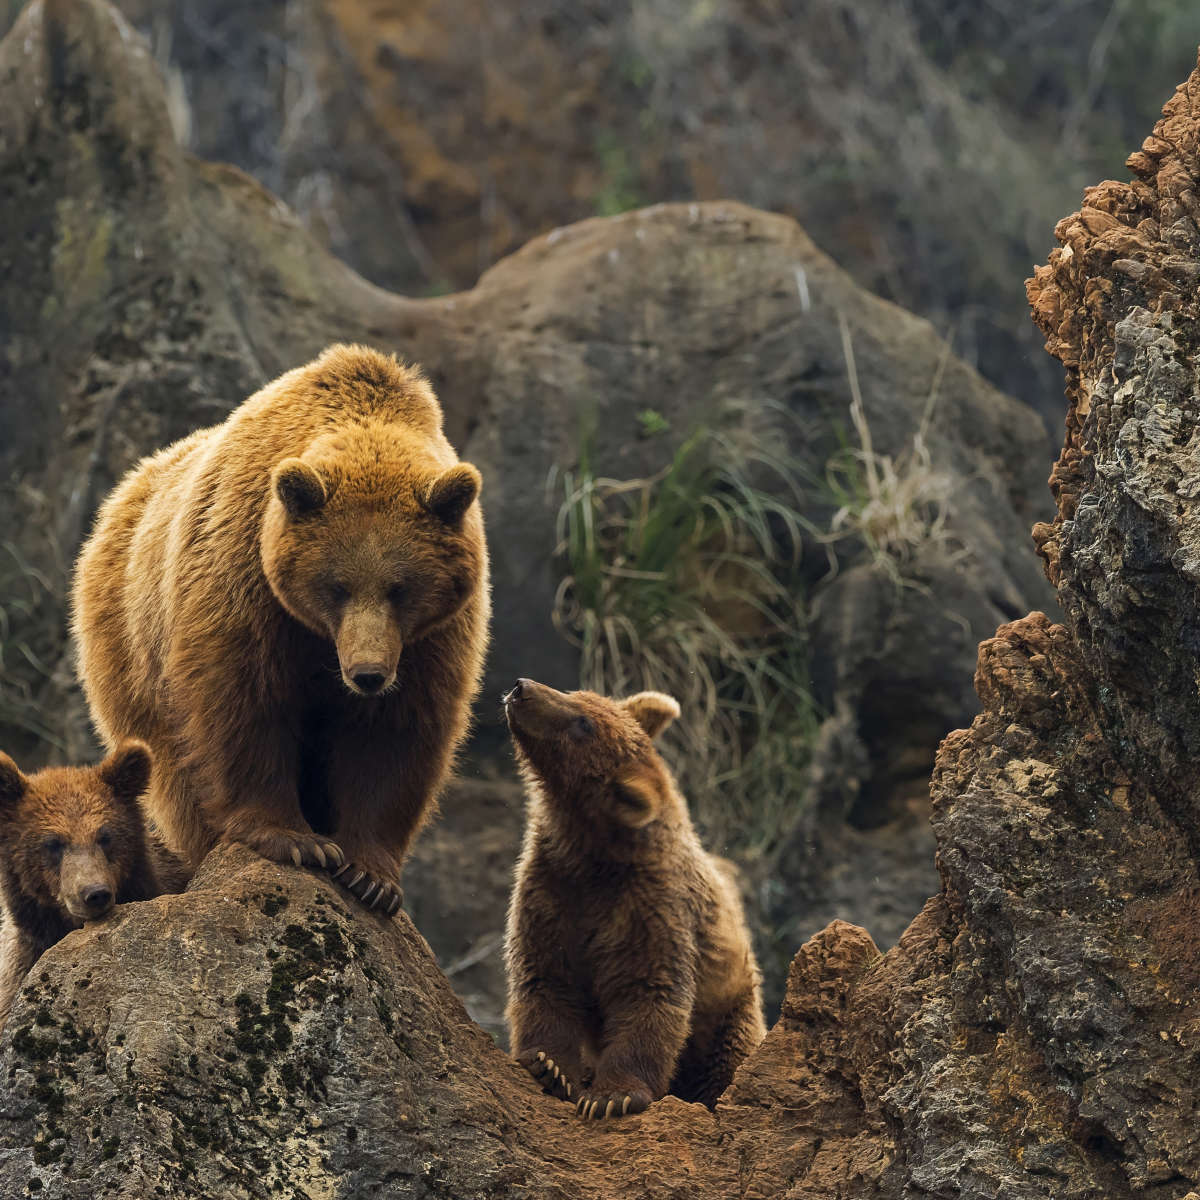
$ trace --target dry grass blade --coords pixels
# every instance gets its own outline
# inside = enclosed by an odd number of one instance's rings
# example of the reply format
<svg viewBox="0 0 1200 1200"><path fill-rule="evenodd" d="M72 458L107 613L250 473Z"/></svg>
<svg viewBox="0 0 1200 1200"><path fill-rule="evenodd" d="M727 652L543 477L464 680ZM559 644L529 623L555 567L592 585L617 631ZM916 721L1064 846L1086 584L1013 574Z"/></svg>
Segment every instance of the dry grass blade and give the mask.
<svg viewBox="0 0 1200 1200"><path fill-rule="evenodd" d="M940 356L922 418L909 446L896 459L875 450L856 370L852 339L845 315L839 312L838 317L851 400L849 413L859 445L845 447L828 461L824 487L838 506L822 539L828 544L855 538L864 544L875 566L901 586L917 586L907 569L920 552L932 546L949 558L960 557L965 551L955 545L947 524L947 507L953 484L950 475L935 468L926 439L949 353L948 343Z"/></svg>

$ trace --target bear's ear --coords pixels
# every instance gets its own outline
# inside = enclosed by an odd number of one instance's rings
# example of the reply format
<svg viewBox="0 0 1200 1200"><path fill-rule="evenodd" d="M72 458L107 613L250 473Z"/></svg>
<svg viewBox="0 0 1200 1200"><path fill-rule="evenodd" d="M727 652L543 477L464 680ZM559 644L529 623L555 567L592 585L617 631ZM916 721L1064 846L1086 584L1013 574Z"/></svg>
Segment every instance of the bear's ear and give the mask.
<svg viewBox="0 0 1200 1200"><path fill-rule="evenodd" d="M326 487L316 470L299 458L283 459L275 468L272 477L272 488L281 501L290 517L297 518L322 508L328 499Z"/></svg>
<svg viewBox="0 0 1200 1200"><path fill-rule="evenodd" d="M478 496L482 483L481 475L473 465L468 463L460 463L444 472L430 484L423 498L423 503L426 508L448 525L455 526L461 521L466 511Z"/></svg>
<svg viewBox="0 0 1200 1200"><path fill-rule="evenodd" d="M27 781L12 758L0 751L0 812L9 812L26 791Z"/></svg>
<svg viewBox="0 0 1200 1200"><path fill-rule="evenodd" d="M149 784L152 765L152 755L148 746L138 739L125 739L100 763L99 772L102 781L120 800L133 801L145 791Z"/></svg>
<svg viewBox="0 0 1200 1200"><path fill-rule="evenodd" d="M633 716L651 738L655 737L682 713L678 703L673 697L659 692L647 691L631 696L622 702L622 707Z"/></svg>
<svg viewBox="0 0 1200 1200"><path fill-rule="evenodd" d="M662 805L662 783L655 772L642 764L635 762L626 767L613 783L613 793L615 804L614 815L624 824L633 828L642 828L658 818Z"/></svg>

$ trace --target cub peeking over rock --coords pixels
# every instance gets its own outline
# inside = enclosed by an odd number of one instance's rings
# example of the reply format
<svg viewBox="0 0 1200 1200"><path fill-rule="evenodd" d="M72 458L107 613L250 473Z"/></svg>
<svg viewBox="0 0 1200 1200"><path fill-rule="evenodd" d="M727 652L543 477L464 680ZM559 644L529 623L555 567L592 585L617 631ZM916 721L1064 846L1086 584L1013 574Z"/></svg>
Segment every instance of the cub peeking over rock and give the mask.
<svg viewBox="0 0 1200 1200"><path fill-rule="evenodd" d="M764 1037L760 979L730 865L702 850L681 794L651 740L680 714L675 699L650 691L617 702L583 690L567 694L522 678L503 701L528 793L528 823L509 912L506 947L509 993L508 1016L513 1054L551 1093L575 1102L583 1116L598 1118L639 1112L667 1093L712 1106L743 1059Z"/></svg>
<svg viewBox="0 0 1200 1200"><path fill-rule="evenodd" d="M0 939L0 1028L25 976L42 953L85 922L106 916L114 905L184 890L189 876L184 868L147 830L138 800L150 780L151 756L145 744L128 739L96 767L49 768L25 777L11 758L0 752L0 892L4 913Z"/></svg>
<svg viewBox="0 0 1200 1200"><path fill-rule="evenodd" d="M487 562L476 467L459 461L442 431L442 409L420 370L363 346L334 345L309 365L287 372L240 405L223 424L196 432L137 464L104 504L75 571L74 616L81 675L96 726L110 746L128 735L147 740L156 757L147 806L170 846L195 867L219 839L235 840L278 862L334 867L359 898L390 913L400 906L399 875L405 851L441 789L478 688L489 617Z"/></svg>

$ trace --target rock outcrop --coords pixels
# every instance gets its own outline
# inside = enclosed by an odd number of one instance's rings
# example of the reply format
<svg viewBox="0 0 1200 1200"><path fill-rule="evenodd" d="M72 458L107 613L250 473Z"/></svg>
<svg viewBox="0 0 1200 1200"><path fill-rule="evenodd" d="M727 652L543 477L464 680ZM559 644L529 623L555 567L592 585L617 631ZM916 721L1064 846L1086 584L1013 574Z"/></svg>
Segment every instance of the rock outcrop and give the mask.
<svg viewBox="0 0 1200 1200"><path fill-rule="evenodd" d="M495 699L521 673L566 686L578 676L575 652L554 630L549 613L564 567L553 559L557 495L547 500L547 471L577 463L585 424L595 422L591 457L597 472L623 479L656 473L702 421L788 451L798 470L819 481L849 424L847 363L837 318L845 316L876 452L903 455L934 397L928 440L931 468L950 481L954 509L943 539L922 548L904 568L915 587L897 587L849 540L836 546L840 569L831 578L824 546L809 544L803 563L813 616L811 669L818 703L830 720L817 746L818 811L782 853L781 886L759 888L759 910L778 933L775 1003L791 948L834 915L853 916L889 945L936 884L924 789L936 741L977 710L969 682L976 644L1002 621L1053 601L1023 537L1045 502L1039 419L960 362L927 323L859 289L791 220L732 203L665 206L555 230L494 266L469 293L413 301L374 288L327 254L286 207L239 170L198 160L177 146L157 62L117 10L97 0L34 0L0 49L0 440L0 593L6 600L0 631L0 740L31 766L53 745L58 758L81 760L94 751L65 638L64 583L97 501L137 457L223 415L263 382L337 339L362 340L424 362L434 376L455 445L484 470L497 613L475 754L494 775L511 767ZM838 502L815 486L801 503L814 528L826 528ZM482 949L459 930L437 949L447 963ZM508 880L454 911L501 911ZM494 953L490 990L476 978L480 1014L497 1009ZM654 409L670 429L645 439L637 417ZM519 804L504 804L508 836L518 837ZM865 885L855 862L872 862Z"/></svg>

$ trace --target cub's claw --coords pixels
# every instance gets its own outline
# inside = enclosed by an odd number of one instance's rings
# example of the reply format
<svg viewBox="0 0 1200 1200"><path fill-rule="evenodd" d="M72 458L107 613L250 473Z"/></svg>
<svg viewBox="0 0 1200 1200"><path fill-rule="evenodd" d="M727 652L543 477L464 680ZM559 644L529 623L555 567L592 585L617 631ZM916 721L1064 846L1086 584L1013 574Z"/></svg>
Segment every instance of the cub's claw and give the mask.
<svg viewBox="0 0 1200 1200"><path fill-rule="evenodd" d="M517 1062L527 1070L540 1084L545 1091L563 1100L570 1100L573 1092L572 1084L561 1066L543 1050L535 1052L527 1052L517 1057Z"/></svg>
<svg viewBox="0 0 1200 1200"><path fill-rule="evenodd" d="M631 1093L607 1093L595 1098L589 1093L584 1094L576 1104L576 1111L585 1120L599 1120L643 1112L649 1106L651 1098L648 1093L638 1091Z"/></svg>

